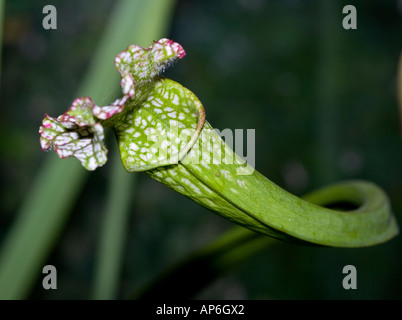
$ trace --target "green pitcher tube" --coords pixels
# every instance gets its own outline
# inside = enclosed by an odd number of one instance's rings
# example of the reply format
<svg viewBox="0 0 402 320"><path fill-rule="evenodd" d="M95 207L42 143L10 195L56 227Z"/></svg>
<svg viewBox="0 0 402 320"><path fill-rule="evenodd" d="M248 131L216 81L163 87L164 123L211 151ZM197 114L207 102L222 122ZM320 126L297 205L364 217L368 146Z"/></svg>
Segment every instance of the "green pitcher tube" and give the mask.
<svg viewBox="0 0 402 320"><path fill-rule="evenodd" d="M132 44L115 58L115 65L122 78L121 83L123 96L108 106L98 107L89 97L77 98L68 111L56 119L46 115L40 128L42 150L54 149L61 158L75 156L87 170L93 170L106 163L107 150L103 142L103 127L111 127L116 135L123 166L129 172L144 171L151 177L216 213L244 227L282 240L340 247L357 247L373 245L387 241L398 234L398 227L386 195L380 188L371 182L351 181L335 184L313 193L303 200L281 188L257 171L234 152L206 120L203 106L194 93L176 82L160 76L161 72L175 61L185 56L185 50L178 43L163 38L146 49ZM335 203L345 201L353 204L357 209L346 211L330 209L325 207Z"/></svg>

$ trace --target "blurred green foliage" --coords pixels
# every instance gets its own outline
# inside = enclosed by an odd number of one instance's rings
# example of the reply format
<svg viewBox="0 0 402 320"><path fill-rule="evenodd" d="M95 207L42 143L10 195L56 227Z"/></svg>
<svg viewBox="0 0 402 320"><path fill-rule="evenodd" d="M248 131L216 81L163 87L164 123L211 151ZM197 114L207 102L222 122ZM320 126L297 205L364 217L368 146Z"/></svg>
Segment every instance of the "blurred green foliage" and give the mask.
<svg viewBox="0 0 402 320"><path fill-rule="evenodd" d="M397 64L401 48L402 6L399 1L330 1L306 0L182 0L177 2L168 36L183 45L188 55L165 74L196 93L204 105L209 123L220 129L256 129L256 168L279 185L298 195L339 180L360 178L378 183L389 194L396 217L400 221L402 209L402 151L395 86ZM0 242L4 238L45 157L57 157L41 151L37 132L44 113L57 116L69 106L101 36L114 1L108 0L93 2L57 1L58 30L45 31L42 27L44 1L19 0L6 2L3 32L1 83L0 149L1 189ZM281 244L263 251L199 294L196 298L287 299L401 299L402 239L398 237L388 243L371 248L351 249L318 248ZM139 173L136 191L133 196L119 297L124 297L180 258L214 239L232 224ZM94 275L99 233L110 168L106 165L90 175L84 191L73 207L73 212L57 246L47 261L58 269L58 290L46 291L41 286L42 275L38 274L37 284L30 297L36 299L89 298ZM358 290L348 291L342 288L342 268L347 264L355 265L358 273ZM357 7L358 30L342 29L342 7L351 3ZM111 89L105 88L104 101L111 101Z"/></svg>

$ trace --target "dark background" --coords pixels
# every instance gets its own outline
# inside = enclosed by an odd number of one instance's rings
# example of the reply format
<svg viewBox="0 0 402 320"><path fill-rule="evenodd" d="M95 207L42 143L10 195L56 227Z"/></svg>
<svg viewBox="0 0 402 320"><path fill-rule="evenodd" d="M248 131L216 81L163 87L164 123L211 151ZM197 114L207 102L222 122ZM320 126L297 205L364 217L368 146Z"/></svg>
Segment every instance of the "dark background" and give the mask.
<svg viewBox="0 0 402 320"><path fill-rule="evenodd" d="M209 122L217 129L256 129L256 169L284 188L298 195L337 181L358 178L375 182L388 193L397 219L401 223L402 201L402 148L395 82L398 60L401 50L402 6L400 1L206 0L177 1L170 30L164 35L183 45L188 55L165 74L192 90L204 104ZM0 203L0 241L4 238L45 157L57 156L40 150L38 129L44 114L56 116L65 111L70 105L114 5L114 1L41 1L18 0L6 2L1 74L0 145L1 194ZM402 299L401 236L376 247L356 249L312 248L280 243L258 254L199 294L196 298L221 299ZM229 222L154 181L144 174L138 174L137 188L133 192L128 238L126 243L119 297L125 297L160 271L188 253L207 243L232 226ZM107 165L92 173L47 264L56 265L58 272L58 290L43 291L40 278L30 297L36 299L86 299L90 297L101 219L100 212L104 204L109 169ZM58 29L46 31L42 27L42 9L45 4L55 4L58 14ZM351 3L357 7L357 30L343 30L342 7ZM344 290L342 268L349 264L356 266L358 278L358 290Z"/></svg>

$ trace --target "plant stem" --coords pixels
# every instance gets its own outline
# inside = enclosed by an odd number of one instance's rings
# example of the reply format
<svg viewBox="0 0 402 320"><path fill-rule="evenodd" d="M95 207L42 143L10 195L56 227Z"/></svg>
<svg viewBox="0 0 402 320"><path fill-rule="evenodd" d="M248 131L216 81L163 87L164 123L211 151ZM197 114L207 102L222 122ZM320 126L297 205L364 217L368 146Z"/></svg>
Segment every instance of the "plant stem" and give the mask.
<svg viewBox="0 0 402 320"><path fill-rule="evenodd" d="M64 225L73 204L85 181L86 175L79 164L72 160L60 162L56 157L51 157L46 162L33 184L19 211L16 219L4 241L0 255L0 299L21 299L26 297L35 280L41 273L44 263ZM61 185L60 181L65 181Z"/></svg>
<svg viewBox="0 0 402 320"><path fill-rule="evenodd" d="M126 228L130 212L129 208L133 193L135 193L135 185L136 175L131 175L124 170L122 166L118 150L114 150L114 155L112 158L111 182L109 186L109 192L106 204L106 208L104 216L98 255L98 261L96 265L95 279L93 290L93 299L115 299L117 295L118 285L124 246L127 232Z"/></svg>
<svg viewBox="0 0 402 320"><path fill-rule="evenodd" d="M187 299L191 298L213 282L217 278L222 276L257 253L276 243L280 242L268 236L239 227L234 227L212 243L201 249L196 251L178 262L155 278L145 286L136 292L132 297L134 299L160 299L168 297L171 299ZM304 196L303 199L317 205L338 205L341 207L346 204L354 204L358 198L364 196L364 192L355 186L333 185L310 193ZM372 194L368 191L365 196L371 196L372 200L377 198L378 202L375 206L380 208L382 200L374 191ZM305 241L304 245L315 245ZM362 184L361 188L369 187ZM364 214L355 212L349 214ZM395 222L395 232L398 232ZM371 202L362 200L367 203Z"/></svg>

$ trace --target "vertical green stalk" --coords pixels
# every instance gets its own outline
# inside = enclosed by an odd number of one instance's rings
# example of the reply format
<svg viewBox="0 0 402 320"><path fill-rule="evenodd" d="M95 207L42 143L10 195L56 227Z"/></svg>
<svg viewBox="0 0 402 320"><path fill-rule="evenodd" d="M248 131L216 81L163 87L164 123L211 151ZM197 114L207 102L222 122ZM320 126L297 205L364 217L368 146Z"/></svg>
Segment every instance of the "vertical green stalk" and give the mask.
<svg viewBox="0 0 402 320"><path fill-rule="evenodd" d="M67 161L62 164L55 158L49 157L37 176L18 213L15 221L5 239L0 252L0 299L21 299L26 297L36 278L40 276L47 256L50 252L63 227L74 202L87 177L87 173L83 171L81 167L72 161ZM63 179L64 183L60 184Z"/></svg>
<svg viewBox="0 0 402 320"><path fill-rule="evenodd" d="M112 159L111 182L109 186L109 191L103 223L96 267L93 294L93 299L114 299L117 295L119 276L127 231L126 227L128 223L130 203L135 190L135 185L136 175L131 175L122 168L121 162L118 150L113 150L115 151Z"/></svg>

